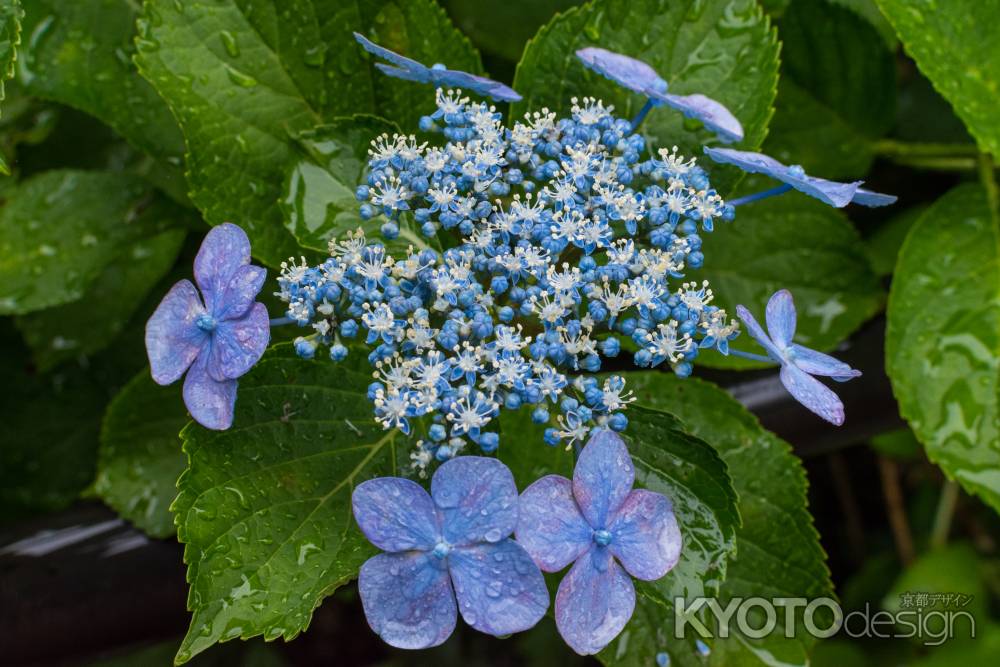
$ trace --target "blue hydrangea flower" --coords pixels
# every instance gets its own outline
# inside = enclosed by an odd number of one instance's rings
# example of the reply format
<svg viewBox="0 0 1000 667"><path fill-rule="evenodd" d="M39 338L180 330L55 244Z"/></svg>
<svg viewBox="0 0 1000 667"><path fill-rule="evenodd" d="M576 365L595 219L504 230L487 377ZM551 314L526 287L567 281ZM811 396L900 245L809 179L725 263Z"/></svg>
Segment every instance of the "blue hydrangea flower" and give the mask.
<svg viewBox="0 0 1000 667"><path fill-rule="evenodd" d="M822 418L836 425L841 425L845 417L843 404L836 394L812 376L827 376L841 382L860 376L861 372L830 356L792 342L796 327L796 311L791 293L787 290L780 290L770 298L766 308L766 321L768 333L764 332L751 313L742 305L737 306L737 313L752 338L765 348L769 357L781 365L780 378L783 384L795 399Z"/></svg>
<svg viewBox="0 0 1000 667"><path fill-rule="evenodd" d="M574 562L573 566L560 583L555 604L555 616L559 633L578 654L596 654L619 634L633 613L635 602L635 590L630 577L648 581L659 579L677 564L681 550L682 538L669 500L661 494L633 487L635 473L628 450L620 437L611 430L595 431L577 461L572 481L557 475L543 477L524 490L520 499L520 515L515 536L543 571L555 572Z"/></svg>
<svg viewBox="0 0 1000 667"><path fill-rule="evenodd" d="M664 104L679 111L686 117L699 120L725 143L742 141L744 134L742 126L732 113L721 103L701 94L683 96L667 93L668 85L651 66L642 61L598 47L586 47L575 52L585 66L627 88L646 96L654 104Z"/></svg>
<svg viewBox="0 0 1000 667"><path fill-rule="evenodd" d="M376 67L386 74L398 78L445 87L454 86L464 88L500 101L514 102L522 99L521 95L506 85L490 79L461 71L447 69L442 63L428 67L419 62L396 53L372 42L358 33L354 33L354 37L366 51L388 61L393 64L375 63Z"/></svg>
<svg viewBox="0 0 1000 667"><path fill-rule="evenodd" d="M510 538L518 519L518 495L510 469L494 458L463 456L442 464L432 477L430 494L412 480L390 477L373 479L360 484L353 493L353 512L359 527L372 544L385 552L368 559L359 571L359 591L368 624L387 643L398 648L417 649L440 645L453 633L458 610L467 624L480 631L497 637L531 629L547 611L549 599L542 574L525 550Z"/></svg>
<svg viewBox="0 0 1000 667"><path fill-rule="evenodd" d="M705 147L704 152L716 162L733 165L749 173L761 173L784 183L788 186L820 200L829 205L841 208L853 203L871 207L878 207L892 204L898 199L894 196L870 191L860 188L862 181L843 183L810 176L798 165L787 166L771 157L761 153L722 148ZM758 198L752 195L744 201L734 200L731 204L736 205Z"/></svg>
<svg viewBox="0 0 1000 667"><path fill-rule="evenodd" d="M205 238L194 262L194 273L198 289L187 279L174 284L146 324L145 342L153 379L160 385L171 384L187 372L183 388L184 401L193 419L209 429L224 430L232 424L238 377L244 374L259 360L270 340L269 320L265 305L254 301L266 278L266 270L250 264L250 243L244 231L234 224L226 223L212 229Z"/></svg>

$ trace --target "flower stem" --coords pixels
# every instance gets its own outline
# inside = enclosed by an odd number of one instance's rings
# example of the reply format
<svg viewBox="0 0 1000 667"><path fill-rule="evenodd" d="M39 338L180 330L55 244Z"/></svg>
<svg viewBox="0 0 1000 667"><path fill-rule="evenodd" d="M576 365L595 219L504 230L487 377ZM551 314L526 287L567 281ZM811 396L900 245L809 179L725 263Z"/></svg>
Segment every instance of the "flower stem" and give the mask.
<svg viewBox="0 0 1000 667"><path fill-rule="evenodd" d="M269 323L271 327L280 326L290 324L296 321L286 316L284 317L274 318L270 319Z"/></svg>
<svg viewBox="0 0 1000 667"><path fill-rule="evenodd" d="M647 101L637 114L631 121L631 131L634 133L654 106L654 102L652 98L647 98Z"/></svg>
<svg viewBox="0 0 1000 667"><path fill-rule="evenodd" d="M942 489L931 533L930 544L932 548L940 548L946 544L950 531L952 520L958 497L958 486L953 480L946 480Z"/></svg>
<svg viewBox="0 0 1000 667"><path fill-rule="evenodd" d="M904 142L888 139L884 139L875 143L875 151L878 155L891 158L904 156L923 157L974 157L979 153L975 144L967 143L928 143Z"/></svg>
<svg viewBox="0 0 1000 667"><path fill-rule="evenodd" d="M774 188L766 190L735 199L728 202L731 205L735 207L770 197L782 194L791 190L793 186L786 184Z"/></svg>
<svg viewBox="0 0 1000 667"><path fill-rule="evenodd" d="M760 361L770 363L774 363L774 360L767 356L757 354L734 349L730 348L728 353L734 356L740 357L756 361Z"/></svg>

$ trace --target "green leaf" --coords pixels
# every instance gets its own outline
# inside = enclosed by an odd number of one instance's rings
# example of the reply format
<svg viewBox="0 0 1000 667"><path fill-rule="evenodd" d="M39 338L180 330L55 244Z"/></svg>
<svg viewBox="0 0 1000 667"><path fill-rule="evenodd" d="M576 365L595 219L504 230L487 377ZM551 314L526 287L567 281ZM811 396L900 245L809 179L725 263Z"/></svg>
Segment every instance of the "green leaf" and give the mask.
<svg viewBox="0 0 1000 667"><path fill-rule="evenodd" d="M459 69L479 71L479 59L470 45L448 22L441 9L428 0L419 0L398 4L389 0L361 3L303 0L282 13L280 2L242 3L235 0L210 0L198 3L178 3L171 0L146 0L140 26L137 61L141 72L167 101L181 125L188 146L187 167L191 198L212 225L231 220L247 229L256 256L273 267L297 252L295 241L283 224L281 210L274 204L282 197L286 175L303 157L293 138L299 133L352 114L373 113L399 122L402 128L414 128L419 116L433 109L432 88L388 78L373 68L372 62L354 42L351 31L364 32L386 46L428 63L442 62Z"/></svg>
<svg viewBox="0 0 1000 667"><path fill-rule="evenodd" d="M782 75L771 131L765 144L766 152L787 163L800 164L810 173L829 178L859 177L866 173L874 157L874 141L891 129L895 116L895 58L870 24L853 11L833 5L827 0L796 0L778 22L782 42Z"/></svg>
<svg viewBox="0 0 1000 667"><path fill-rule="evenodd" d="M14 77L14 66L17 54L17 48L20 44L21 23L23 12L19 0L0 0L0 103L5 99L6 94L4 82ZM11 170L0 153L0 173L10 176Z"/></svg>
<svg viewBox="0 0 1000 667"><path fill-rule="evenodd" d="M176 494L177 479L186 466L179 433L189 420L181 395L181 383L163 387L153 382L147 369L143 369L122 390L107 407L102 425L95 488L97 495L123 517L154 537L167 537L176 533L169 507Z"/></svg>
<svg viewBox="0 0 1000 667"><path fill-rule="evenodd" d="M878 277L888 276L894 272L900 249L909 231L916 222L925 212L927 206L915 206L904 211L881 224L872 234L865 239L866 250L872 267Z"/></svg>
<svg viewBox="0 0 1000 667"><path fill-rule="evenodd" d="M17 319L18 328L33 351L33 356L40 370L46 371L67 360L96 353L108 346L123 329L149 292L172 267L178 255L185 236L184 229L172 229L146 239L139 240L124 249L95 280L80 300L27 314ZM176 209L162 202L163 216L180 213Z"/></svg>
<svg viewBox="0 0 1000 667"><path fill-rule="evenodd" d="M998 431L998 373L1000 354L1000 221L981 187L966 184L952 190L930 207L913 226L900 253L889 299L886 341L886 365L900 409L926 450L929 458L971 493L978 495L994 508L1000 510L1000 435Z"/></svg>
<svg viewBox="0 0 1000 667"><path fill-rule="evenodd" d="M372 116L356 116L351 118L336 119L333 123L314 128L299 135L298 140L306 152L292 167L287 177L284 196L281 201L286 226L302 247L326 252L330 239L363 226L358 210L360 205L354 195L356 187L362 182L368 159L367 151L373 138L383 133L399 132L394 124Z"/></svg>
<svg viewBox="0 0 1000 667"><path fill-rule="evenodd" d="M325 596L350 579L373 550L354 525L350 500L354 485L368 478L397 473L396 441L404 438L396 431L384 431L374 420L365 389L371 377L337 363L301 361L287 344L271 349L252 371L241 379L234 423L230 430L217 433L191 423L181 434L189 463L178 483L179 495L173 506L180 541L184 542L190 592L188 604L193 613L190 629L176 657L181 663L217 642L239 637L292 638L307 628L313 610Z"/></svg>
<svg viewBox="0 0 1000 667"><path fill-rule="evenodd" d="M22 182L9 195L9 201L0 211L0 314L20 314L70 302L82 297L106 267L129 245L166 227L159 214L163 209L153 204L152 193L141 178L121 173L54 170L40 174Z"/></svg>
<svg viewBox="0 0 1000 667"><path fill-rule="evenodd" d="M847 8L855 12L873 26L885 43L888 49L895 52L900 44L893 27L879 9L875 0L829 0L834 4Z"/></svg>
<svg viewBox="0 0 1000 667"><path fill-rule="evenodd" d="M552 18L556 13L564 11L576 5L582 4L582 0L506 0L502 2L483 2L479 0L444 0L443 4L459 28L470 37L474 44L485 52L515 63L521 56L525 45L534 35L540 26Z"/></svg>
<svg viewBox="0 0 1000 667"><path fill-rule="evenodd" d="M798 193L790 193L740 208L733 223L717 227L713 233L703 235L704 268L689 272L690 279L708 279L716 296L715 303L734 316L736 304L743 304L760 319L769 297L778 289L788 288L794 296L798 314L797 341L812 348L826 351L845 338L880 308L884 296L867 260L864 247L856 231L842 212ZM706 351L697 360L707 366L723 368L752 368L761 364L734 357ZM756 349L745 332L732 343L739 349Z"/></svg>
<svg viewBox="0 0 1000 667"><path fill-rule="evenodd" d="M912 56L923 73L929 78L936 88L953 106L983 150L1000 157L1000 118L995 111L1000 105L1000 85L996 74L1000 69L1000 49L996 48L996 5L978 0L954 0L941 4L933 0L876 0L880 8L898 33L908 54Z"/></svg>
<svg viewBox="0 0 1000 667"><path fill-rule="evenodd" d="M739 147L751 150L761 146L771 114L777 81L778 49L776 34L760 7L752 0L636 0L622 1L598 0L556 16L527 44L513 84L525 99L512 107L513 116L544 107L568 113L572 97L592 96L614 105L617 116L628 118L635 114L646 100L585 68L574 53L585 46L598 46L638 58L650 64L669 83L671 92L682 94L701 93L724 103L742 123L746 137ZM654 147L678 145L687 155L702 157L702 144L712 141L712 134L668 108L655 109L641 126ZM736 181L736 171L715 169L712 185L724 192Z"/></svg>
<svg viewBox="0 0 1000 667"><path fill-rule="evenodd" d="M680 379L668 373L629 373L625 377L641 405L669 412L679 418L687 432L710 443L725 463L739 498L739 510L744 523L736 529L736 554L730 557L725 581L721 585L718 598L721 607L734 597L832 597L832 585L822 549L807 506L807 480L800 460L793 454L789 445L761 427L756 418L716 385L692 378ZM667 622L673 623L673 608L656 609L647 599L619 639L600 655L606 664L652 665L658 652L667 652L675 665L702 665L706 662L694 651L690 638L684 642L657 631ZM806 665L808 651L814 640L803 631L789 640L778 631L760 641L736 634L727 639L707 640L712 650L708 665L773 665L768 656L781 656L783 664ZM762 620L750 618L754 627L762 626Z"/></svg>
<svg viewBox="0 0 1000 667"><path fill-rule="evenodd" d="M621 636L618 647L647 643L635 635L639 633L665 634L673 620L672 602L675 596L697 596L715 594L726 577L727 559L731 553L740 519L736 509L736 496L725 464L713 448L697 437L685 432L677 419L667 414L634 406L628 411L629 425L623 434L636 467L636 486L665 494L672 502L684 541L679 563L666 577L655 582L635 582L640 604L635 617L648 619L632 621L633 633ZM503 414L500 457L511 469L521 489L547 473L572 477L573 457L563 448L547 447L542 440L542 427L532 424L522 413ZM636 664L650 665L655 652ZM610 656L619 650L613 646L605 652Z"/></svg>
<svg viewBox="0 0 1000 667"><path fill-rule="evenodd" d="M25 32L30 35L19 62L19 78L30 94L74 107L91 114L112 127L135 147L172 166L178 180L184 149L183 137L167 106L149 83L140 77L133 63L135 24L138 4L127 0L32 0L26 4Z"/></svg>

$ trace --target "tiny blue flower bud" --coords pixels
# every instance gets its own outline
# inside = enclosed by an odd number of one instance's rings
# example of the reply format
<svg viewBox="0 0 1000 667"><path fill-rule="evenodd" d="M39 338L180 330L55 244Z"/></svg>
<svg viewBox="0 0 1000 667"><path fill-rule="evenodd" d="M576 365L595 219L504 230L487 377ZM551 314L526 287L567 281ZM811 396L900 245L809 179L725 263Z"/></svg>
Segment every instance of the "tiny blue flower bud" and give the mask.
<svg viewBox="0 0 1000 667"><path fill-rule="evenodd" d="M608 420L608 425L611 429L619 432L624 431L627 426L628 422L627 416L620 412L611 414Z"/></svg>
<svg viewBox="0 0 1000 667"><path fill-rule="evenodd" d="M550 418L549 412L545 407L539 406L532 411L531 416L533 423L538 424L543 424L548 422Z"/></svg>
<svg viewBox="0 0 1000 667"><path fill-rule="evenodd" d="M488 432L480 434L478 443L481 450L485 453L491 453L497 450L499 443L499 434L492 432Z"/></svg>
<svg viewBox="0 0 1000 667"><path fill-rule="evenodd" d="M337 362L343 361L348 355L348 349L344 345L337 343L330 347L329 356L332 361Z"/></svg>

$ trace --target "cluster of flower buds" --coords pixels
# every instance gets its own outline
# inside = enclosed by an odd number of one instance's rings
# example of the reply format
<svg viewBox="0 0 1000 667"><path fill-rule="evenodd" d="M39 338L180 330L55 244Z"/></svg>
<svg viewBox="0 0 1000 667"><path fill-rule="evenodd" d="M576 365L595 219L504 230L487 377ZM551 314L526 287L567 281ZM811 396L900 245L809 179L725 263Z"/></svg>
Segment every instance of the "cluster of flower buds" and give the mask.
<svg viewBox="0 0 1000 667"><path fill-rule="evenodd" d="M356 189L363 220L381 219L381 241L369 241L361 230L330 242L330 258L315 266L293 261L283 265L278 296L288 304L287 316L312 332L296 340L298 354L313 358L321 348L335 361L347 357L349 340L360 336L369 347L375 378L368 392L380 423L410 433L415 420L423 418L414 462L422 469L433 459L449 460L471 440L487 453L498 447L499 435L490 425L501 409L529 408L534 422L547 425L544 438L549 445L582 443L595 425L622 431L628 422L623 410L631 400L622 377L596 378L603 360L629 348L641 368L669 364L678 375L687 376L699 349L713 347L725 353L738 328L716 305L707 283L683 282L684 269L703 264L700 233L712 231L715 219L731 220L734 212L711 187L706 172L671 148L646 157L645 139L597 99L574 100L571 119L543 110L506 129L494 107L465 99L460 91L437 89L435 112L419 121L422 132L442 135L444 144L434 147L411 136L381 136L372 141L367 182Z"/></svg>

